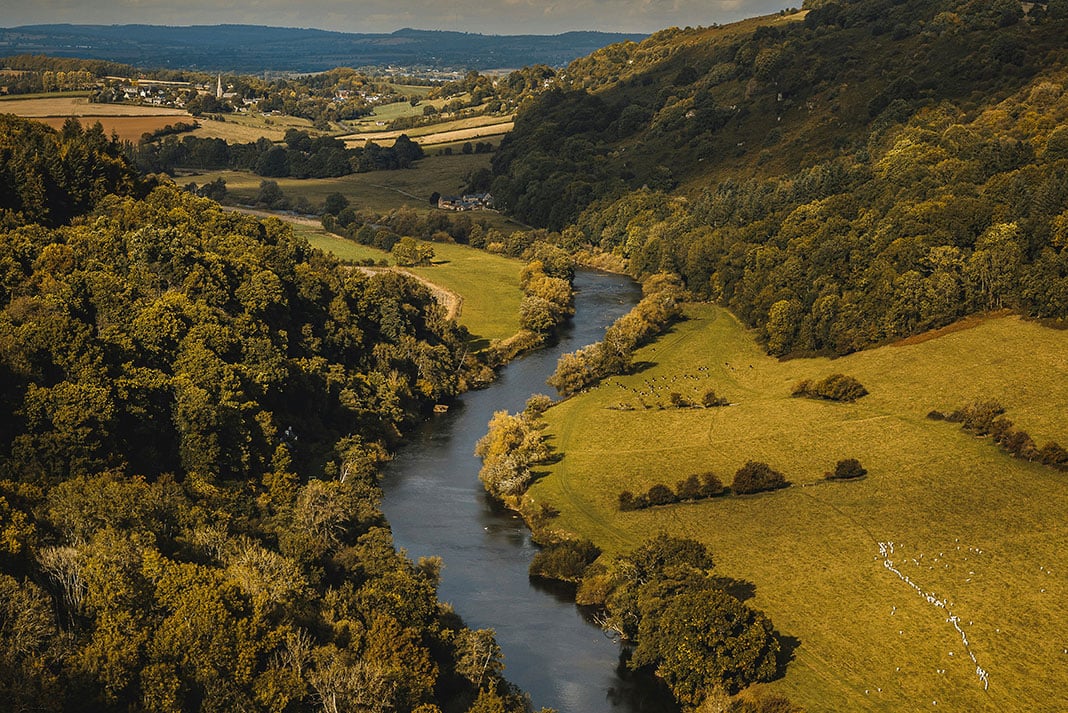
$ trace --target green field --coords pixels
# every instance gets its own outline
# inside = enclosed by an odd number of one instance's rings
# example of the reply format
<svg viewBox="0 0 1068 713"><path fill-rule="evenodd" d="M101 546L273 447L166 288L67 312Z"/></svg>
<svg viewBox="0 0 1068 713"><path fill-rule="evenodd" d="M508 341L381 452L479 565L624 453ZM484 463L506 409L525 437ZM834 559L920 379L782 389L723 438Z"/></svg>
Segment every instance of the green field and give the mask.
<svg viewBox="0 0 1068 713"><path fill-rule="evenodd" d="M449 156L429 156L417 162L414 168L353 174L336 178L316 179L279 178L275 180L288 198L293 199L303 196L314 206L321 206L326 196L337 191L344 194L354 209L368 209L381 213L407 206L422 212L434 209L429 203L429 196L435 192L447 195L462 191L465 183L464 178L469 172L489 166L490 154L457 154ZM201 185L220 177L224 179L231 197L236 202L250 203L255 197L264 178L248 172L236 171L213 171L201 173L184 172L177 180L181 185L191 181ZM474 221L483 221L507 234L524 226L494 212L469 213Z"/></svg>
<svg viewBox="0 0 1068 713"><path fill-rule="evenodd" d="M519 330L519 308L522 295L519 282L519 275L523 262L458 244L434 243L435 257L432 266L408 269L428 280L460 295L464 299L459 321L481 340L477 346L487 346L486 340L503 339L513 335Z"/></svg>
<svg viewBox="0 0 1068 713"><path fill-rule="evenodd" d="M487 346L491 340L508 338L519 330L519 306L522 295L519 284L520 261L457 244L434 243L435 259L430 267L406 268L428 281L460 296L462 304L458 321L466 327L475 338L472 346L476 348ZM389 259L388 253L315 229L297 226L295 230L307 238L312 245L346 260Z"/></svg>
<svg viewBox="0 0 1068 713"><path fill-rule="evenodd" d="M799 641L785 677L772 686L811 711L880 710L1068 710L1068 474L1010 458L989 441L962 432L957 425L924 418L931 409L948 411L979 398L996 398L1008 408L1006 415L1042 445L1050 439L1068 445L1068 335L1008 315L979 320L937 336L839 358L778 361L766 356L729 312L702 305L689 310L690 319L635 356L648 367L559 404L548 412L550 442L564 457L527 494L534 503L550 503L561 512L552 527L590 537L609 552L627 549L658 530L707 542L722 573L753 583L753 605L768 612L781 635ZM692 473L713 470L728 485L738 467L748 459L763 460L784 473L794 486L780 492L620 513L615 506L621 489L641 492L657 482L672 485ZM790 398L791 387L801 378L821 378L838 371L858 378L871 393L852 405ZM733 405L712 409L665 409L671 390L694 399L711 387ZM857 457L870 473L854 482L827 482L822 477L840 458ZM885 566L879 543L894 543L887 558L918 590ZM976 666L988 672L989 688L985 691ZM948 618L956 615L970 648Z"/></svg>
<svg viewBox="0 0 1068 713"><path fill-rule="evenodd" d="M408 100L376 106L370 115L357 120L346 121L345 125L357 131L381 129L383 125L399 118L415 116L422 118L425 106L431 105L440 111L445 105L454 99L466 100L469 96L465 94L445 99L437 99L429 100L425 99L431 88L427 87L412 87L405 85L395 85L398 91L407 95L417 94L423 98L416 106L412 106Z"/></svg>
<svg viewBox="0 0 1068 713"><path fill-rule="evenodd" d="M201 138L220 138L230 143L250 143L264 137L276 142L282 141L287 130L294 129L315 133L312 121L299 117L283 115L269 116L258 113L233 113L201 117L197 120L200 126L191 135Z"/></svg>

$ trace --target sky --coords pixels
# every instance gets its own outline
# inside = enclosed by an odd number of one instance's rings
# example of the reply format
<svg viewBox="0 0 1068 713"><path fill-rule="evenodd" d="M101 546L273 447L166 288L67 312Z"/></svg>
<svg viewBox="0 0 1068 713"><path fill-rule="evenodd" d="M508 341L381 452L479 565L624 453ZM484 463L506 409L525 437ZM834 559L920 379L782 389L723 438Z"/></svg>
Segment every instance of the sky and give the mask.
<svg viewBox="0 0 1068 713"><path fill-rule="evenodd" d="M663 28L721 24L801 5L801 0L794 0L792 5L784 0L259 0L228 2L215 0L0 0L0 27L50 23L198 25L231 23L326 29L347 32L390 32L405 27L475 32L485 34L554 34L574 30L650 33Z"/></svg>

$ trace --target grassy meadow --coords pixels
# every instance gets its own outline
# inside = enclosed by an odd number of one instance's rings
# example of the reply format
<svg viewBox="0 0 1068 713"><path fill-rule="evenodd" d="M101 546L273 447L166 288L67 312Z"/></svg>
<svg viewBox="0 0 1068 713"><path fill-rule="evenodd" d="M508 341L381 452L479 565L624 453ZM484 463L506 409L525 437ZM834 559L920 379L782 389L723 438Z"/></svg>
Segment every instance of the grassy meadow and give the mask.
<svg viewBox="0 0 1068 713"><path fill-rule="evenodd" d="M564 456L527 493L531 502L550 504L561 512L550 526L589 537L610 552L628 549L657 531L699 539L708 544L722 573L752 584L752 605L766 611L787 643L796 646L785 678L771 685L811 711L879 710L1062 710L1068 708L1068 474L1010 458L989 441L962 432L957 424L927 420L930 409L948 411L980 398L995 398L1008 408L1006 415L1042 445L1050 439L1068 445L1068 334L1006 315L976 319L919 339L839 358L778 361L767 356L729 312L709 306L693 306L686 321L635 356L645 367L557 405L547 413L549 442ZM793 486L777 492L620 513L616 497L625 488L639 494L658 482L672 486L690 474L712 470L728 485L737 469L748 459L762 460L784 473ZM789 397L800 378L818 379L838 371L859 379L871 393L851 405ZM870 473L856 482L831 482L822 478L840 458L857 457ZM670 392L697 400L710 387L732 405L709 409L671 409Z"/></svg>
<svg viewBox="0 0 1068 713"><path fill-rule="evenodd" d="M460 295L463 300L459 321L477 338L476 347L488 346L488 340L508 338L519 330L519 308L522 297L519 275L523 265L521 261L458 244L433 243L435 257L431 266L406 268L411 272Z"/></svg>
<svg viewBox="0 0 1068 713"><path fill-rule="evenodd" d="M263 137L275 142L282 142L287 130L294 129L316 133L311 120L299 117L284 115L269 116L255 112L205 116L198 118L199 127L190 134L199 138L220 138L230 143L247 143L254 142Z"/></svg>
<svg viewBox="0 0 1068 713"><path fill-rule="evenodd" d="M491 340L508 338L519 330L519 306L522 296L518 276L523 265L520 261L457 244L434 243L435 258L430 266L405 269L430 283L458 296L461 300L458 321L468 328L474 338L473 347L480 348L488 345ZM297 225L295 230L307 238L312 245L346 260L390 259L389 253L348 240L319 229Z"/></svg>

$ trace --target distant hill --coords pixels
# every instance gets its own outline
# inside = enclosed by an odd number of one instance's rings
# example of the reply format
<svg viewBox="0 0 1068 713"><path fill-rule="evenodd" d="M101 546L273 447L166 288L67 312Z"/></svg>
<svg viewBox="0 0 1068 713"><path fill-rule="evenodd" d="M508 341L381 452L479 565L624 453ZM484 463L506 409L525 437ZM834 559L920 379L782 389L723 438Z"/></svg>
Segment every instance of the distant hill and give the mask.
<svg viewBox="0 0 1068 713"><path fill-rule="evenodd" d="M560 66L605 46L627 40L640 40L646 35L593 32L572 32L556 35L485 35L473 33L404 29L388 34L358 34L318 30L245 25L223 25L179 27L148 25L87 25L49 24L0 29L0 57L26 53L116 61L140 67L255 72L267 70L312 72L343 66L385 65L451 67L473 69L512 68L536 64Z"/></svg>

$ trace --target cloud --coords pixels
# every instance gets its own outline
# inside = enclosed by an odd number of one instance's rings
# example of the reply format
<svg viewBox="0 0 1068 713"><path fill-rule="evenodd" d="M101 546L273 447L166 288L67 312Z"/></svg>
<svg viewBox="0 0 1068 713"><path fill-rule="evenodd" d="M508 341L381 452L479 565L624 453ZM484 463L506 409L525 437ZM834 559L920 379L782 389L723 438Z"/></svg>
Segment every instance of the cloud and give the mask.
<svg viewBox="0 0 1068 713"><path fill-rule="evenodd" d="M183 25L231 23L310 27L350 32L388 32L404 27L453 30L495 34L546 34L577 30L594 30L635 32L652 32L665 27L720 24L758 15L773 13L787 6L784 0L458 0L446 3L435 0L310 0L297 3L292 0L249 0L237 3L220 3L214 0L73 0L0 0L0 21L5 26L63 22L79 24L117 24L134 23Z"/></svg>

